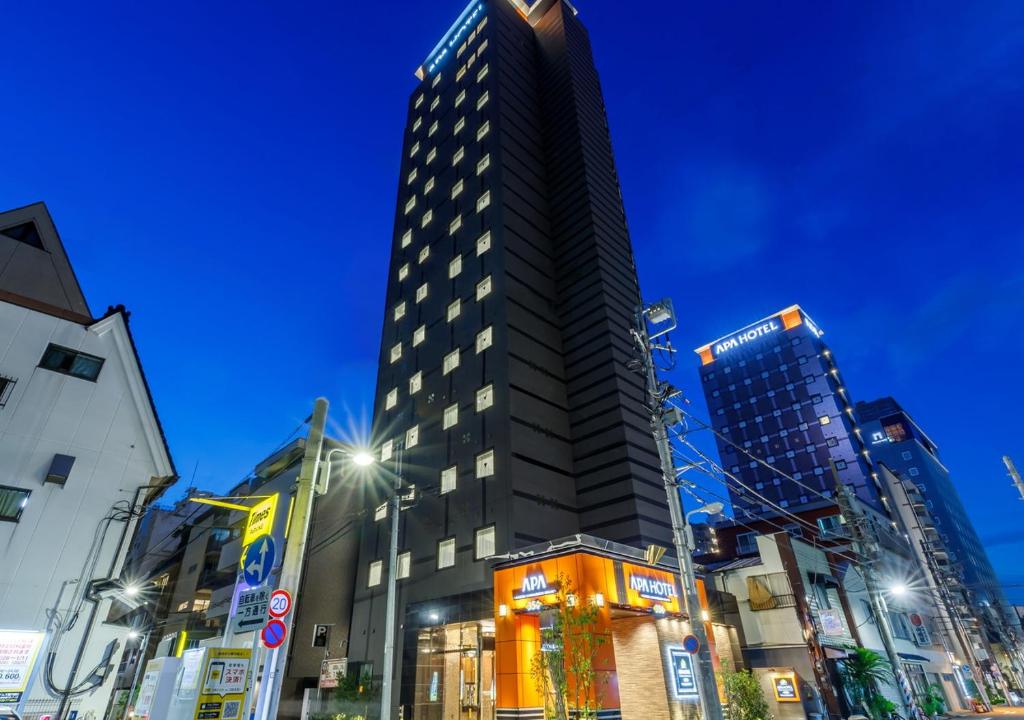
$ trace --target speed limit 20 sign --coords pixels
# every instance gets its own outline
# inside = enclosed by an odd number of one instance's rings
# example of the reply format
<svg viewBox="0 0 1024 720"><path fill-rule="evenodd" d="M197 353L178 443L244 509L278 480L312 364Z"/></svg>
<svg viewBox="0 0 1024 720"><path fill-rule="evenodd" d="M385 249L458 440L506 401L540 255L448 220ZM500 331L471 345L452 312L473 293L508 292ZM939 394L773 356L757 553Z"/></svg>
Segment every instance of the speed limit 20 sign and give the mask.
<svg viewBox="0 0 1024 720"><path fill-rule="evenodd" d="M271 595L268 606L268 614L273 618L281 618L285 616L290 612L292 605L292 598L289 592L283 589L276 589Z"/></svg>

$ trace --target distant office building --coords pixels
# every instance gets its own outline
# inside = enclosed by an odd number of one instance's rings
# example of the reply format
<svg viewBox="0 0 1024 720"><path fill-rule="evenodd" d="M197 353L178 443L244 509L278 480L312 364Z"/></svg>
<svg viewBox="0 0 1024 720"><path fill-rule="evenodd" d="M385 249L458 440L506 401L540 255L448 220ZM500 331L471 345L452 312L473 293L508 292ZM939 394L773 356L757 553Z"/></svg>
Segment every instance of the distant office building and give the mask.
<svg viewBox="0 0 1024 720"><path fill-rule="evenodd" d="M136 514L161 494L175 479L175 472L123 308L111 308L98 319L92 315L46 206L39 203L0 214L0 544L4 551L0 571L0 644L4 649L2 704L18 708L25 717L57 713L73 667L76 687L61 710L64 715L103 717L114 682L106 666L125 639L125 630L102 623L119 592L123 555L136 523ZM52 652L52 672L41 671ZM81 646L81 662L74 664Z"/></svg>
<svg viewBox="0 0 1024 720"><path fill-rule="evenodd" d="M1019 633L1019 623L948 471L941 461L937 446L894 398L886 397L869 402L857 402L855 411L872 455L906 480L916 485L934 523L934 530L930 550L959 571L962 592L966 591L980 618L984 617L998 637L999 626L1008 624ZM979 611L986 607L993 608L999 619L998 624L988 611ZM1003 642L1005 638L995 637L994 642Z"/></svg>
<svg viewBox="0 0 1024 720"><path fill-rule="evenodd" d="M463 673L482 673L476 701L456 707L457 673L428 695L446 694L445 716L493 718L494 586L491 558L558 537L586 533L639 547L652 543L671 548L671 531L658 459L643 406L643 383L627 366L633 352L629 330L640 296L600 87L586 31L572 6L562 1L473 0L423 63L408 105L382 337L374 425L384 467L392 470L401 456L404 480L417 488L415 505L401 514L399 627L396 707L400 701L418 720L440 710L415 694L418 638L430 628L446 628L451 653L469 645L482 651L466 662ZM372 511L362 537L351 658L369 674L381 675L389 524L384 510Z"/></svg>
<svg viewBox="0 0 1024 720"><path fill-rule="evenodd" d="M729 489L737 521L783 516L784 512L803 513L824 517L834 514L834 483L829 462L834 460L841 479L867 507L886 514L874 467L856 430L851 402L831 352L822 339L823 333L800 307L794 305L698 348L700 374L713 428L723 437L716 437L723 468L738 479ZM798 482L783 478L767 466L781 470ZM745 540L752 551L753 535Z"/></svg>

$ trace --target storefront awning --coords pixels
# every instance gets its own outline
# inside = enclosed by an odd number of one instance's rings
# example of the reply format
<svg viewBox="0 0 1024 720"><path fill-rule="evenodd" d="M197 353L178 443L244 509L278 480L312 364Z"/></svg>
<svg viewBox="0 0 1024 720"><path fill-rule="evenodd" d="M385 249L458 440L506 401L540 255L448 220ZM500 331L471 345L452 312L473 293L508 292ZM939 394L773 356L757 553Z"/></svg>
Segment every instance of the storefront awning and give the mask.
<svg viewBox="0 0 1024 720"><path fill-rule="evenodd" d="M932 661L927 658L916 654L904 653L900 652L898 654L900 658L906 661L911 662L927 664Z"/></svg>

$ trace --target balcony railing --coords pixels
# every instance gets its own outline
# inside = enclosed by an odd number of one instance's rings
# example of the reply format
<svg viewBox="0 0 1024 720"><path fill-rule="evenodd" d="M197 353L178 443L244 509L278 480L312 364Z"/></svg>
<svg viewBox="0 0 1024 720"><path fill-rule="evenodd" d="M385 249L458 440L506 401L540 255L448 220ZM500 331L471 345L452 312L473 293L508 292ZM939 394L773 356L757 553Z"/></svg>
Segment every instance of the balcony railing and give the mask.
<svg viewBox="0 0 1024 720"><path fill-rule="evenodd" d="M795 607L796 603L795 594L779 594L760 600L748 600L749 606L752 611L761 611Z"/></svg>

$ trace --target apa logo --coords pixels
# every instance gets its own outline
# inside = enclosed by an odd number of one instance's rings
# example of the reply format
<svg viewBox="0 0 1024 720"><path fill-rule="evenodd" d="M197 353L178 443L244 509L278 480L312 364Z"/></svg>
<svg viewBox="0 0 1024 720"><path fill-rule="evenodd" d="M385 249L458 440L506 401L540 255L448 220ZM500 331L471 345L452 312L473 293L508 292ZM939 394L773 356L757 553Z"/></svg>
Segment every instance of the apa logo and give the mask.
<svg viewBox="0 0 1024 720"><path fill-rule="evenodd" d="M630 588L635 591L643 598L662 601L669 601L677 596L676 590L674 582L663 580L657 577L631 574L630 579Z"/></svg>
<svg viewBox="0 0 1024 720"><path fill-rule="evenodd" d="M716 344L714 349L716 357L726 352L742 345L756 340L765 335L779 330L781 327L774 319L739 332L735 335Z"/></svg>
<svg viewBox="0 0 1024 720"><path fill-rule="evenodd" d="M522 599L539 597L557 592L557 588L547 582L543 572L529 573L524 579L519 592L513 594L513 599Z"/></svg>

